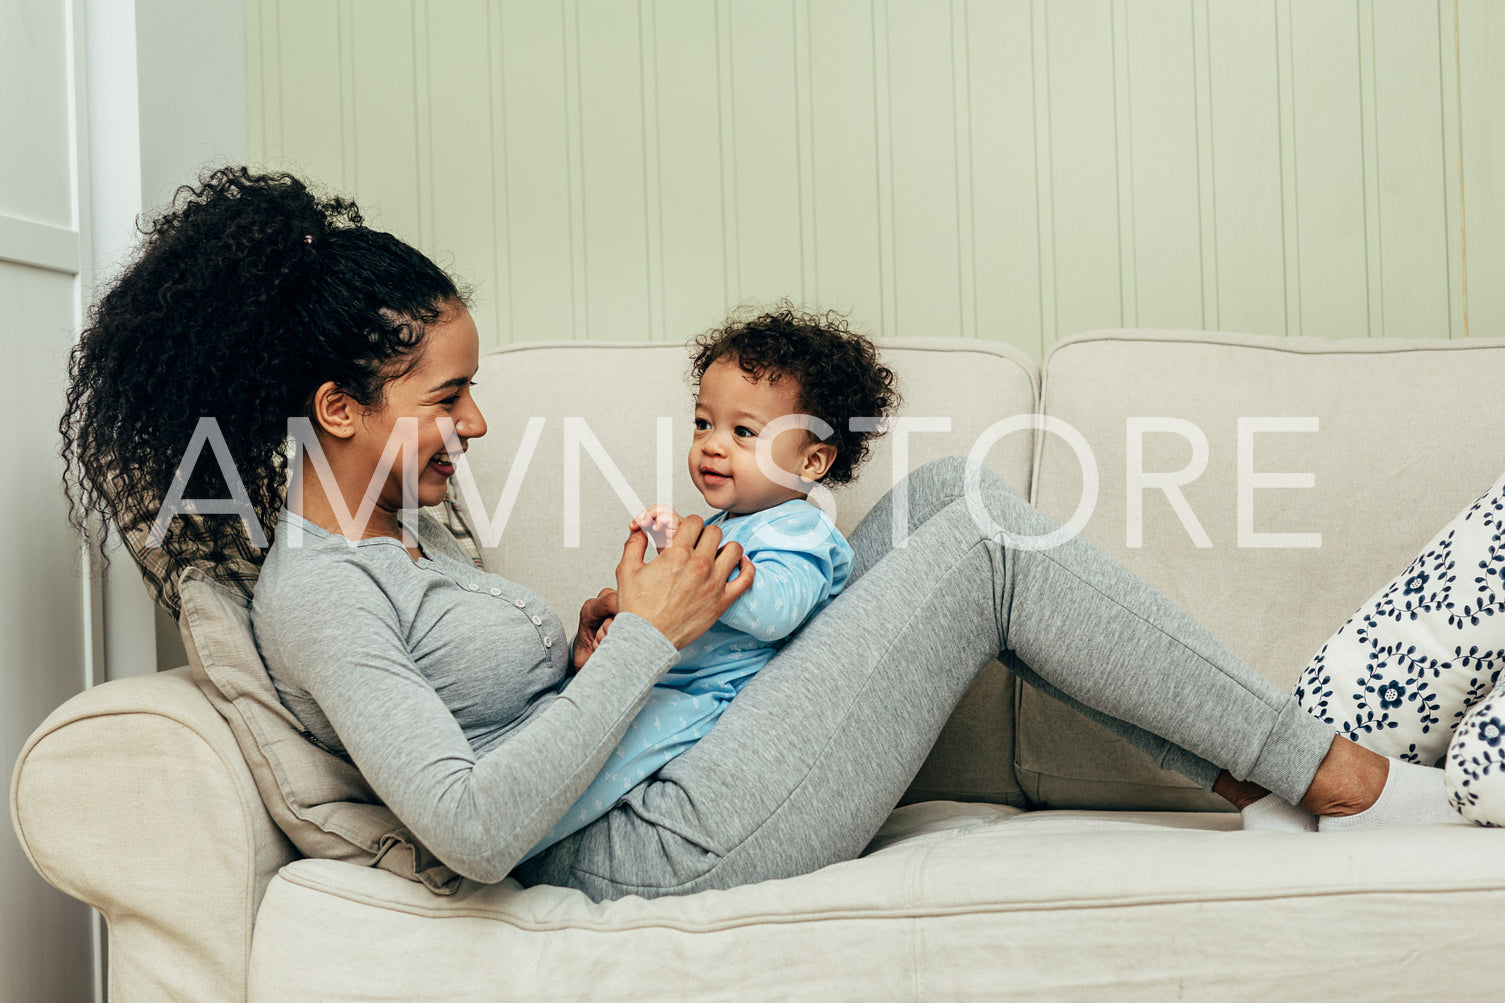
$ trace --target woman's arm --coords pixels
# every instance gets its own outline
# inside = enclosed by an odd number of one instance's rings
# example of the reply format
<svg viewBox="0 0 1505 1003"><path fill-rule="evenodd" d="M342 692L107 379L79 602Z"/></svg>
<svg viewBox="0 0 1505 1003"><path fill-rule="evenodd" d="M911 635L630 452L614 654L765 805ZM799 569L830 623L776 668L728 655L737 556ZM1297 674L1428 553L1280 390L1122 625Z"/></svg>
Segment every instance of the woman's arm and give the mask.
<svg viewBox="0 0 1505 1003"><path fill-rule="evenodd" d="M309 693L374 791L432 852L458 873L485 882L500 881L580 794L597 772L658 678L677 661L677 652L661 633L636 615L621 615L589 665L562 694L482 757L476 757L451 711L412 661L393 607L375 580L343 570L329 581L344 597L337 619L307 603L282 604L262 612L257 635L270 639L293 681ZM507 669L499 652L498 673Z"/></svg>
<svg viewBox="0 0 1505 1003"><path fill-rule="evenodd" d="M308 588L292 588L258 596L257 633L265 655L312 698L373 790L433 853L458 873L484 882L500 881L573 803L597 773L656 682L678 659L677 649L700 635L756 577L735 544L718 554L719 531L700 532L698 521L662 559L644 565L641 534L627 542L618 571L619 610L610 633L566 691L477 759L454 716L414 662L395 605L366 566L350 560L319 562L316 587L339 606L308 603ZM745 581L728 583L727 577L741 564ZM496 672L506 672L505 652L497 652Z"/></svg>

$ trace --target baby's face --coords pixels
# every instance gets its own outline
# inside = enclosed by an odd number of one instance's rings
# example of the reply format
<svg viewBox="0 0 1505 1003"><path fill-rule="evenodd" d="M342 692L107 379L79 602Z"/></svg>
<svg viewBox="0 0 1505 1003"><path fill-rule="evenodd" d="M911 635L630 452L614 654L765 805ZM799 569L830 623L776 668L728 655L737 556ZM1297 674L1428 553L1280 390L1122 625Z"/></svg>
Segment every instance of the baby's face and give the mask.
<svg viewBox="0 0 1505 1003"><path fill-rule="evenodd" d="M694 439L689 454L689 472L697 489L711 506L738 515L759 511L806 495L814 481L824 474L827 464L816 455L822 448L800 425L780 431L767 427L778 419L799 414L799 385L787 375L775 382L750 377L732 358L714 362L702 377L696 402ZM771 447L763 465L758 464L759 442Z"/></svg>

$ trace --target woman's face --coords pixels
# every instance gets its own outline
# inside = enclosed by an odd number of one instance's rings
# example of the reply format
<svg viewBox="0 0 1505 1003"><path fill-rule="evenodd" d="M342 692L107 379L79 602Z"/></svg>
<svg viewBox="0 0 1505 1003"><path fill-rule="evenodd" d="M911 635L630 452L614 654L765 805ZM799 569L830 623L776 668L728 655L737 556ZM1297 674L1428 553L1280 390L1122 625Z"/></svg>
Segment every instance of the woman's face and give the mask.
<svg viewBox="0 0 1505 1003"><path fill-rule="evenodd" d="M478 331L467 309L454 303L426 330L417 364L408 372L385 385L381 404L363 412L356 422L357 430L351 445L361 456L355 470L366 470L367 486L379 471L387 472L377 499L377 511L393 515L403 507L404 476L414 476L413 486L419 506L439 505L455 470L451 455L465 450L467 441L484 435L488 427L471 394L471 384L478 367L479 351ZM453 422L452 433L441 424L441 418ZM388 454L390 449L398 450L394 463ZM409 456L409 446L416 441L416 452Z"/></svg>

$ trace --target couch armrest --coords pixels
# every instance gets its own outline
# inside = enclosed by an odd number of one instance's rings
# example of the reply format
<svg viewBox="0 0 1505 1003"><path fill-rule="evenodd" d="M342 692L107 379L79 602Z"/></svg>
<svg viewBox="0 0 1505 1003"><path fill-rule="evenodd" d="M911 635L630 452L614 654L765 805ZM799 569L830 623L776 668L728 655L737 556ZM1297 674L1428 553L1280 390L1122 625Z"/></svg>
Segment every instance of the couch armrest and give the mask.
<svg viewBox="0 0 1505 1003"><path fill-rule="evenodd" d="M112 999L243 999L254 918L266 885L279 868L299 855L271 821L227 725L204 698L185 668L109 682L77 695L51 714L28 739L15 766L11 788L11 815L22 847L44 880L101 911L109 924L109 987Z"/></svg>

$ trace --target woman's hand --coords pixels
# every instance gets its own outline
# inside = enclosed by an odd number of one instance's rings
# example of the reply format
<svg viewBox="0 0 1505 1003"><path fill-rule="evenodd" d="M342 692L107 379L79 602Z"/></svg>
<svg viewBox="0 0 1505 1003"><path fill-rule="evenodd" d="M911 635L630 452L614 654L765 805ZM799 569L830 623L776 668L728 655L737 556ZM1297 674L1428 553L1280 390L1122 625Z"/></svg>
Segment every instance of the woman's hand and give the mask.
<svg viewBox="0 0 1505 1003"><path fill-rule="evenodd" d="M577 671L587 662L605 635L607 626L618 611L618 594L616 589L605 588L594 598L588 600L581 606L578 629L573 652L573 667Z"/></svg>
<svg viewBox="0 0 1505 1003"><path fill-rule="evenodd" d="M705 527L700 516L689 516L679 524L672 543L651 562L643 562L649 538L635 521L616 571L618 612L631 612L648 621L679 649L697 639L751 586L755 569L736 542L720 548L721 530L717 527ZM736 580L728 581L733 571L740 571Z"/></svg>

